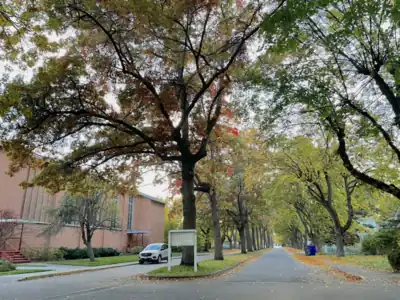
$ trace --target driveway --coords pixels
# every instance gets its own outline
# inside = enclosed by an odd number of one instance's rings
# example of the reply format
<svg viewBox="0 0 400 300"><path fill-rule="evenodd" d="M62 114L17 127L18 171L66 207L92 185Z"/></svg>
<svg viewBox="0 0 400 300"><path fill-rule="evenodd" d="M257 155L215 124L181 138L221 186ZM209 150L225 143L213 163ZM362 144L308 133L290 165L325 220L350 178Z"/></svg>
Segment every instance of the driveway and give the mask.
<svg viewBox="0 0 400 300"><path fill-rule="evenodd" d="M88 299L109 300L124 300L128 299L143 300L155 299L164 300L217 300L247 300L264 300L268 299L285 300L341 300L345 299L358 300L399 300L400 287L395 285L377 286L372 287L367 284L357 283L343 283L339 279L332 277L322 270L312 268L295 261L282 249L274 249L258 260L251 263L229 276L217 279L175 282L157 282L141 281L131 278L133 274L147 271L158 266L154 265L144 266L132 266L115 269L56 278L50 278L37 281L15 282L6 286L0 287L1 299L33 300L38 299L69 299L84 300Z"/></svg>

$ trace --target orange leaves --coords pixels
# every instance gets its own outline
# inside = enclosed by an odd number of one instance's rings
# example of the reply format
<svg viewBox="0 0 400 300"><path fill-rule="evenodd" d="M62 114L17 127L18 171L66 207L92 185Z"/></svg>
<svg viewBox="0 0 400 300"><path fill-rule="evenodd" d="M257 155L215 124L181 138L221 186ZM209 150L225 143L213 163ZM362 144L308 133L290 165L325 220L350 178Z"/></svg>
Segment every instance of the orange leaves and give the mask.
<svg viewBox="0 0 400 300"><path fill-rule="evenodd" d="M287 247L284 248L287 252L292 253L298 253L303 251L304 250L298 249Z"/></svg>
<svg viewBox="0 0 400 300"><path fill-rule="evenodd" d="M233 128L229 127L228 130L229 132L236 136L239 136L239 130L237 128Z"/></svg>
<svg viewBox="0 0 400 300"><path fill-rule="evenodd" d="M165 86L160 93L160 97L163 104L166 109L171 112L172 111L177 111L180 109L180 105L178 100L177 99L175 89L171 86Z"/></svg>
<svg viewBox="0 0 400 300"><path fill-rule="evenodd" d="M213 82L210 86L210 94L211 98L214 98L215 97L217 93L216 86Z"/></svg>
<svg viewBox="0 0 400 300"><path fill-rule="evenodd" d="M234 175L234 171L232 167L230 167L227 169L227 173L229 176L233 176Z"/></svg>
<svg viewBox="0 0 400 300"><path fill-rule="evenodd" d="M234 135L237 136L239 136L239 132L238 128L230 127L223 127L219 126L215 128L215 135L218 137L222 137L220 136L224 135L224 131Z"/></svg>
<svg viewBox="0 0 400 300"><path fill-rule="evenodd" d="M232 119L233 117L233 113L230 109L226 109L223 113L222 115L226 116L228 119Z"/></svg>
<svg viewBox="0 0 400 300"><path fill-rule="evenodd" d="M331 267L327 262L325 258L320 256L306 256L303 254L293 254L293 256L292 257L301 262L305 264L311 265L319 267L326 269L332 274L338 277L344 277L345 280L352 282L357 282L362 280L362 277L352 274L343 271L336 267Z"/></svg>
<svg viewBox="0 0 400 300"><path fill-rule="evenodd" d="M218 137L222 136L221 135L221 129L219 126L215 128L215 135Z"/></svg>

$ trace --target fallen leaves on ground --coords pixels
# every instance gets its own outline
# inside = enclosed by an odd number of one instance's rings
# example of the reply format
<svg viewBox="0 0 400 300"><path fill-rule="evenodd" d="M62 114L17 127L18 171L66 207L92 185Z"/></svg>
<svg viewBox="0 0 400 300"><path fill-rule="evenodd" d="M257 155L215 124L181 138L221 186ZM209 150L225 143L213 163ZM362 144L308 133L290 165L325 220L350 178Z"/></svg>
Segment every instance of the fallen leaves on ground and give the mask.
<svg viewBox="0 0 400 300"><path fill-rule="evenodd" d="M284 248L287 252L292 253L298 253L303 251L302 249L298 249L287 247Z"/></svg>
<svg viewBox="0 0 400 300"><path fill-rule="evenodd" d="M348 273L337 268L332 267L328 265L324 259L321 259L321 256L306 256L303 254L299 254L297 253L293 255L293 258L305 264L315 266L328 270L329 273L334 275L338 277L344 278L346 281L353 282L358 282L362 280L362 277L352 274Z"/></svg>
<svg viewBox="0 0 400 300"><path fill-rule="evenodd" d="M344 257L338 257L331 255L321 255L320 258L326 261L337 264L343 264L352 265L364 268L371 270L383 271L392 273L392 270L386 256L377 256L355 255L348 255Z"/></svg>

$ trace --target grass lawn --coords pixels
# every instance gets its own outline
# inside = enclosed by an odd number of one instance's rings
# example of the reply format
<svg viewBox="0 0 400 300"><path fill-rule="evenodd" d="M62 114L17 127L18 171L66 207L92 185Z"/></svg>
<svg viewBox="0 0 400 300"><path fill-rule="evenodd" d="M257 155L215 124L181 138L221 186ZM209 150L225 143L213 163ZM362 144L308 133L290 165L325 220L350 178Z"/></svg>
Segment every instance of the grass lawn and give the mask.
<svg viewBox="0 0 400 300"><path fill-rule="evenodd" d="M178 266L172 266L171 271L172 272L168 272L168 267L163 267L153 270L148 273L150 275L180 276L204 275L216 272L225 269L250 258L262 255L266 251L262 250L246 254L240 254L225 256L223 261L209 260L200 261L198 264L198 271L194 273L193 267L176 265Z"/></svg>
<svg viewBox="0 0 400 300"><path fill-rule="evenodd" d="M51 271L53 270L32 269L30 270L27 269L23 270L16 270L4 272L0 272L0 276L12 275L25 274L29 273L33 273L44 272Z"/></svg>
<svg viewBox="0 0 400 300"><path fill-rule="evenodd" d="M66 260L62 261L48 262L51 264L67 265L78 266L99 266L116 264L123 263L136 262L139 260L138 255L122 255L124 256L103 257L95 258L97 259L93 262L92 262L88 259Z"/></svg>
<svg viewBox="0 0 400 300"><path fill-rule="evenodd" d="M324 257L326 258L330 261L335 263L350 264L357 265L371 269L379 270L384 271L392 271L392 269L388 261L386 256L377 256L355 255L348 255L342 258L338 258L332 255L324 255L320 257Z"/></svg>

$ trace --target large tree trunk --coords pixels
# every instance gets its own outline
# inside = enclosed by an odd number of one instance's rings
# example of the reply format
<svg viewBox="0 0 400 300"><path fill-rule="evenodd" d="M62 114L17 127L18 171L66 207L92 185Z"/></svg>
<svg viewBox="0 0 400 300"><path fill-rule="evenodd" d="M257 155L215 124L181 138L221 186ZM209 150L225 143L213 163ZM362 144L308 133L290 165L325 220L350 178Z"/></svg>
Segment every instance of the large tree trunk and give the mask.
<svg viewBox="0 0 400 300"><path fill-rule="evenodd" d="M268 247L270 248L274 248L273 247L272 239L268 228L266 231L268 243Z"/></svg>
<svg viewBox="0 0 400 300"><path fill-rule="evenodd" d="M269 242L267 238L267 231L264 227L263 229L263 232L262 233L264 241L265 248L269 248Z"/></svg>
<svg viewBox="0 0 400 300"><path fill-rule="evenodd" d="M261 229L259 226L257 229L257 237L259 244L259 249L263 249L264 247L263 241L262 238L262 234Z"/></svg>
<svg viewBox="0 0 400 300"><path fill-rule="evenodd" d="M235 229L233 229L233 248L236 248L234 249L238 248L237 234Z"/></svg>
<svg viewBox="0 0 400 300"><path fill-rule="evenodd" d="M259 237L258 227L255 227L256 241L257 250L260 250L261 249Z"/></svg>
<svg viewBox="0 0 400 300"><path fill-rule="evenodd" d="M336 229L336 256L339 257L343 257L345 256L344 247L344 238L342 233L340 229Z"/></svg>
<svg viewBox="0 0 400 300"><path fill-rule="evenodd" d="M243 226L239 229L239 234L241 246L241 252L242 254L246 254L247 253L246 246L245 230Z"/></svg>
<svg viewBox="0 0 400 300"><path fill-rule="evenodd" d="M223 243L221 239L221 230L220 225L219 210L218 206L216 193L215 189L215 185L211 191L210 198L211 205L212 219L213 224L214 240L215 244L214 259L217 260L222 260L224 259L223 254L223 247L222 245Z"/></svg>
<svg viewBox="0 0 400 300"><path fill-rule="evenodd" d="M87 253L90 261L95 261L94 253L91 241L92 240L88 241L87 241L86 245L87 249Z"/></svg>
<svg viewBox="0 0 400 300"><path fill-rule="evenodd" d="M183 229L196 229L196 207L194 191L194 169L195 165L194 162L183 161L182 164L182 189L181 189L183 205ZM181 265L194 266L194 251L193 246L187 246L183 248L183 252L182 256Z"/></svg>
<svg viewBox="0 0 400 300"><path fill-rule="evenodd" d="M266 243L264 237L264 230L261 226L259 229L260 240L261 246L262 249L266 248Z"/></svg>
<svg viewBox="0 0 400 300"><path fill-rule="evenodd" d="M256 243L256 239L255 228L253 225L251 229L252 237L253 249L254 251L258 250Z"/></svg>
<svg viewBox="0 0 400 300"><path fill-rule="evenodd" d="M251 252L253 251L252 240L250 230L248 222L245 226L246 243L247 249L250 253Z"/></svg>

